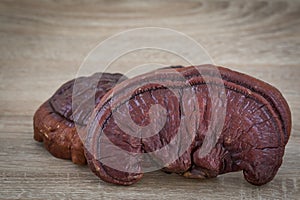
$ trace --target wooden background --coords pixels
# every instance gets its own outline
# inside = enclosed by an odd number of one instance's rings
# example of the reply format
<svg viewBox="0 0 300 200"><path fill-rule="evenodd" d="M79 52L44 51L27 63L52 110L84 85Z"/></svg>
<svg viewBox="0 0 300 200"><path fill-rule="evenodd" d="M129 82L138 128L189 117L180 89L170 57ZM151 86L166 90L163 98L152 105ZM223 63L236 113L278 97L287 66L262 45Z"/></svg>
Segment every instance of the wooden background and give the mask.
<svg viewBox="0 0 300 200"><path fill-rule="evenodd" d="M300 199L300 80L300 2L296 0L286 1L157 1L61 1L9 1L1 0L0 5L0 101L0 199L93 199L97 198L126 199ZM252 186L244 180L241 172L222 175L215 179L202 181L186 179L173 174L169 175L159 172L147 173L142 181L130 187L122 187L104 183L91 173L86 166L77 166L68 161L54 158L38 143L33 140L32 117L38 106L50 96L65 81L74 78L83 59L95 45L107 38L122 31L145 26L155 26L169 28L185 33L203 45L216 63L249 74L266 81L277 87L287 99L292 111L293 122L292 135L287 146L283 164L274 180L268 184L260 187ZM169 58L160 52L149 51L118 60L118 66L110 70L126 72L131 66L154 59L176 65L176 58Z"/></svg>

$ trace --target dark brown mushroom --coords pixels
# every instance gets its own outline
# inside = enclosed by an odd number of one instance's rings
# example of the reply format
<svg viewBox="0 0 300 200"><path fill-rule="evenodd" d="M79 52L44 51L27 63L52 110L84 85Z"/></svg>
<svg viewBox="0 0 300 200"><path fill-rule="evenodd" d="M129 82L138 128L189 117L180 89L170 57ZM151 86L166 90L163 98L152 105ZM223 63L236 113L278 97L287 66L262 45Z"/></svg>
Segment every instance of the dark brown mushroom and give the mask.
<svg viewBox="0 0 300 200"><path fill-rule="evenodd" d="M210 65L180 68L161 69L126 80L105 95L94 110L88 126L87 137L85 144L87 161L92 171L104 181L122 185L130 185L141 179L147 165L152 163L163 164L163 171L177 173L186 177L195 178L210 178L222 174L235 171L243 170L245 179L255 185L262 185L272 180L281 165L285 147L288 141L291 129L291 114L287 103L279 91L271 85L247 75L224 68ZM210 87L216 89L216 97L212 98ZM165 147L171 151L163 151L159 154L154 153ZM152 105L159 105L160 110L151 109ZM183 147L183 143L189 140L190 145ZM147 155L150 161L138 155ZM181 138L177 137L178 133L184 133ZM172 142L176 136L179 142ZM131 157L124 157L127 153ZM193 104L192 99L197 99Z"/></svg>
<svg viewBox="0 0 300 200"><path fill-rule="evenodd" d="M126 77L118 73L113 74L109 73L96 73L91 76L85 77L81 77L71 80L64 84L55 92L53 96L41 105L34 115L34 139L40 142L44 142L45 147L54 157L65 159L70 159L77 164L86 164L86 160L84 154L82 139L85 134L85 130L87 122L95 106L106 93L119 82L126 79ZM81 138L79 135L80 132Z"/></svg>

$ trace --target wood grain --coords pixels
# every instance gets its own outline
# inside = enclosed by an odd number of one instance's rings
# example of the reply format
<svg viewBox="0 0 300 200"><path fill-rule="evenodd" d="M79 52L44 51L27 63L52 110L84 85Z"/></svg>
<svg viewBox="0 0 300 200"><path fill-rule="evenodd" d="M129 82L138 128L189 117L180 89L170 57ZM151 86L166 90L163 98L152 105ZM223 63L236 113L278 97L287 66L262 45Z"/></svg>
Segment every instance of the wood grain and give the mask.
<svg viewBox="0 0 300 200"><path fill-rule="evenodd" d="M300 89L300 2L296 0L282 1L143 1L58 1L10 1L2 0L0 4L0 148L0 199L119 199L280 199L299 199L300 195ZM32 117L39 105L44 101L64 82L75 76L81 63L88 52L100 42L113 35L127 29L150 26L170 28L184 33L193 38L207 50L215 63L249 74L266 81L277 87L287 99L292 111L293 122L292 135L287 146L283 164L274 180L268 184L258 188L247 183L240 172L223 175L215 179L202 181L186 179L173 174L169 175L161 172L148 173L142 181L130 187L122 187L108 184L101 181L91 173L87 167L79 167L67 161L54 158L38 143L33 140ZM123 58L112 64L110 70L126 72L133 66L152 61L173 64L181 64L182 60L156 51L141 51Z"/></svg>

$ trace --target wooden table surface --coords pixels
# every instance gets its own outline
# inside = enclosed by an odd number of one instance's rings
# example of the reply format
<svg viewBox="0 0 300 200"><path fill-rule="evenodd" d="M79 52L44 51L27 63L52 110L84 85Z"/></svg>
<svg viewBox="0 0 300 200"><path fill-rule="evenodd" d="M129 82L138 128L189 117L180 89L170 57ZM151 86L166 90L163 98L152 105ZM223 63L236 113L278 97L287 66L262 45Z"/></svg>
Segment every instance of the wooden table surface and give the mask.
<svg viewBox="0 0 300 200"><path fill-rule="evenodd" d="M1 0L0 5L0 66L1 70L0 100L0 199L152 199L300 199L300 47L300 4L299 0L283 1L132 1L37 1L9 1ZM261 187L250 185L245 181L241 172L226 174L210 180L189 180L174 174L169 175L158 171L149 173L137 184L127 187L117 186L105 183L92 174L87 166L77 166L68 161L55 158L48 153L41 144L33 140L32 116L39 105L49 97L64 82L75 77L83 59L96 44L117 33L130 29L149 26L169 28L182 32L202 44L216 64L222 65L264 80L278 88L286 98L292 111L293 124L291 136L285 152L284 161L278 173L273 181ZM117 66L110 70L125 72L133 66L152 61L174 64L182 64L174 58L166 56L161 52L146 51L120 59Z"/></svg>

